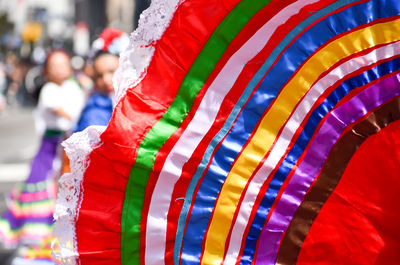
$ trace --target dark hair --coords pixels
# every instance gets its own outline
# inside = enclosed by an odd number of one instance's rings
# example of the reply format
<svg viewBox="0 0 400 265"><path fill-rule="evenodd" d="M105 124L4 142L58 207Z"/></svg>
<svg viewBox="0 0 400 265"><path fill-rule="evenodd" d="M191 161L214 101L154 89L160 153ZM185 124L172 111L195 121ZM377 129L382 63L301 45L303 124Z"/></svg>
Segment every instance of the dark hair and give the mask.
<svg viewBox="0 0 400 265"><path fill-rule="evenodd" d="M107 51L101 50L96 51L95 53L88 57L87 62L89 65L93 65L94 61L98 59L100 56L105 55L113 55L117 57L118 57L118 55L111 53Z"/></svg>

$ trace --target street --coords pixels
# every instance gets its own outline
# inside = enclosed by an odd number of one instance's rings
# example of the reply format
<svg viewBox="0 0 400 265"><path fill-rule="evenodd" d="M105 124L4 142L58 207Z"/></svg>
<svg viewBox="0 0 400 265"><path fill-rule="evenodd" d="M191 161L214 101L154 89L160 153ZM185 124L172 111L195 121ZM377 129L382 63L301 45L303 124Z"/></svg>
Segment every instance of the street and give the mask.
<svg viewBox="0 0 400 265"><path fill-rule="evenodd" d="M18 181L22 181L27 177L30 161L34 155L37 149L38 141L37 134L34 125L32 108L10 107L0 114L0 189L1 197L4 197L4 193ZM2 210L4 200L1 201L0 208Z"/></svg>
<svg viewBox="0 0 400 265"><path fill-rule="evenodd" d="M30 165L30 161L37 151L38 143L38 139L34 124L32 108L24 108L11 106L1 113L0 114L0 214L5 210L5 196L10 189L17 183L24 180L28 176ZM0 265L8 265L14 252L0 249Z"/></svg>

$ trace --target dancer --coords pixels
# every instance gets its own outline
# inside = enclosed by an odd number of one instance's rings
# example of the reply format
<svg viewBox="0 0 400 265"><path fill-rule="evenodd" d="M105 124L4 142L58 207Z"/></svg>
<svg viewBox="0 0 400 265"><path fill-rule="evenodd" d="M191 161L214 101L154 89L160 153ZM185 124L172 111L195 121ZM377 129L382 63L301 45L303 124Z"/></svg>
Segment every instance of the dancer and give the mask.
<svg viewBox="0 0 400 265"><path fill-rule="evenodd" d="M45 65L45 73L48 81L43 87L39 98L38 113L45 126L44 132L39 150L32 162L30 174L26 180L10 192L8 200L8 209L0 218L0 239L6 248L15 248L19 246L33 246L52 236L53 214L55 205L56 183L55 158L59 144L65 132L72 128L80 114L83 104L83 93L77 84L69 79L72 74L69 55L61 50L55 50L48 55Z"/></svg>

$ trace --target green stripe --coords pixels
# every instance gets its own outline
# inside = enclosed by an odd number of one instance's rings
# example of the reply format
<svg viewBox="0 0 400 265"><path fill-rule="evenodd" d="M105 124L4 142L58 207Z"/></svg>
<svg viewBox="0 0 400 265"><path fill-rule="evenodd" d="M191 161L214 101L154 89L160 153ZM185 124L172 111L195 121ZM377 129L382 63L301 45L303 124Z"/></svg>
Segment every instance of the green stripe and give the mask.
<svg viewBox="0 0 400 265"><path fill-rule="evenodd" d="M44 134L44 138L51 138L56 136L59 137L59 136L61 137L64 133L63 131L51 129L46 129Z"/></svg>
<svg viewBox="0 0 400 265"><path fill-rule="evenodd" d="M180 86L177 94L172 103L163 116L154 126L145 137L139 147L136 161L131 171L126 189L125 198L121 220L121 260L122 264L140 264L140 240L141 212L143 207L145 191L149 177L155 161L156 154L163 145L176 130L185 118L190 110L196 96L233 39L256 13L268 4L272 0L243 0L228 14L216 29L191 67Z"/></svg>
<svg viewBox="0 0 400 265"><path fill-rule="evenodd" d="M19 190L22 194L22 192L31 193L40 192L46 190L47 190L50 185L49 180L44 180L44 181L33 183L20 183L19 186Z"/></svg>

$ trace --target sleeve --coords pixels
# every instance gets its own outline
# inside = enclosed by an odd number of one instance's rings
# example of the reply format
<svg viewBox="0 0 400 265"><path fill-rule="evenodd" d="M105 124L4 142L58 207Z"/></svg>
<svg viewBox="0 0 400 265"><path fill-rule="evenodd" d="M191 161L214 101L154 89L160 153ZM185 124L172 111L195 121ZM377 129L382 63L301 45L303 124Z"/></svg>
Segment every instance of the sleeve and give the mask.
<svg viewBox="0 0 400 265"><path fill-rule="evenodd" d="M76 122L81 114L85 101L84 93L83 92L76 82L68 80L66 86L67 84L67 88L68 94L72 97L71 102L71 103L66 106L65 107L65 111L71 115L72 119Z"/></svg>
<svg viewBox="0 0 400 265"><path fill-rule="evenodd" d="M107 125L111 117L111 113L105 109L101 108L98 108L94 105L88 104L84 109L78 122L76 127L75 132L83 131L86 128L91 125Z"/></svg>

